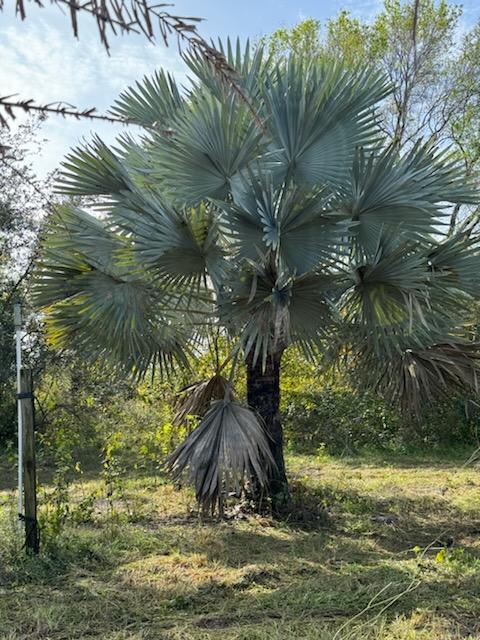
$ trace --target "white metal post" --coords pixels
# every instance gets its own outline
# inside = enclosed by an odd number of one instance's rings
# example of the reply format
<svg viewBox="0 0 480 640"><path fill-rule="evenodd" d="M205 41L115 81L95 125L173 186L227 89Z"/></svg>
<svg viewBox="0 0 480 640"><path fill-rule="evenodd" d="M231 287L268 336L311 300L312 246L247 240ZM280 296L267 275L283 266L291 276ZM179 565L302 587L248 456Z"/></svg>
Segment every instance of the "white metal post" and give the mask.
<svg viewBox="0 0 480 640"><path fill-rule="evenodd" d="M18 433L18 516L23 516L24 512L23 465L23 420L20 393L21 393L21 380L22 358L21 340L22 338L22 327L21 308L20 304L14 304L14 319L16 347L17 391Z"/></svg>

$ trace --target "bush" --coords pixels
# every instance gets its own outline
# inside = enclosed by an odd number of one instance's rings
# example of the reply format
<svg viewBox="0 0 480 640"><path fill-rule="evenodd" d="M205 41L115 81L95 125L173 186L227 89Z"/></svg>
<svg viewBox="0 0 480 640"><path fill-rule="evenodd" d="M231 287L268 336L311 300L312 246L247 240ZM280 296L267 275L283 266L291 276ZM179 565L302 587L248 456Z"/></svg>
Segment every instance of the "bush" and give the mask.
<svg viewBox="0 0 480 640"><path fill-rule="evenodd" d="M373 394L360 395L347 387L336 387L327 385L321 389L314 390L287 399L283 406L283 414L286 440L289 447L297 452L313 453L324 446L329 454L352 454L362 448L382 449L396 446L401 429L400 418L396 412L388 408L384 402Z"/></svg>
<svg viewBox="0 0 480 640"><path fill-rule="evenodd" d="M71 476L66 467L74 469L77 462L101 469L107 449L114 457L116 469L158 470L168 454L183 440L192 424L179 428L172 425L174 391L191 380L186 378L167 383L160 380L135 384L113 377L111 371L83 364L76 358L63 358L55 364L50 364L37 383L37 427L39 431L39 463ZM480 413L474 404L455 398L427 410L421 421L404 422L397 410L374 393L357 393L338 372L336 378L329 376L294 352L287 352L282 373L282 409L287 447L294 451L304 453L316 453L320 448L333 455L349 455L364 449L394 449L471 446L476 444ZM0 441L6 444L15 432L15 392L13 387L4 395L0 384ZM208 377L213 372L207 354L196 367L196 379ZM245 388L244 371L241 367L235 384L242 401Z"/></svg>
<svg viewBox="0 0 480 640"><path fill-rule="evenodd" d="M398 409L373 392L360 393L352 387L345 372L328 373L313 364L294 351L286 352L283 364L281 384L282 390L282 412L287 446L293 451L300 453L316 453L320 450L332 455L349 455L364 449L373 449L403 451L432 448L443 449L474 447L479 446L480 418L480 409L475 402L459 397L453 397L426 409L421 420L402 418Z"/></svg>
<svg viewBox="0 0 480 640"><path fill-rule="evenodd" d="M112 449L122 466L129 468L153 468L159 466L168 454L185 436L186 430L173 428L171 407L173 395L170 385L160 382L135 384L113 378L109 371L75 362L53 369L44 374L36 394L39 409L38 418L39 441L45 462L54 464L59 435L61 435L63 449L68 445L73 463L80 458L90 457L92 463L99 465L103 459L105 448Z"/></svg>
<svg viewBox="0 0 480 640"><path fill-rule="evenodd" d="M287 445L293 451L301 453L315 453L322 449L333 455L350 455L365 449L393 450L432 449L445 449L479 446L480 411L471 403L460 398L454 398L426 409L421 419L403 419L397 410L374 393L359 394L350 388L327 385L320 389L290 397L283 404L283 415Z"/></svg>
<svg viewBox="0 0 480 640"><path fill-rule="evenodd" d="M459 397L453 397L448 400L426 409L420 422L410 422L405 424L402 431L403 441L407 443L411 442L420 447L455 448L479 445L480 412L476 404L469 400Z"/></svg>

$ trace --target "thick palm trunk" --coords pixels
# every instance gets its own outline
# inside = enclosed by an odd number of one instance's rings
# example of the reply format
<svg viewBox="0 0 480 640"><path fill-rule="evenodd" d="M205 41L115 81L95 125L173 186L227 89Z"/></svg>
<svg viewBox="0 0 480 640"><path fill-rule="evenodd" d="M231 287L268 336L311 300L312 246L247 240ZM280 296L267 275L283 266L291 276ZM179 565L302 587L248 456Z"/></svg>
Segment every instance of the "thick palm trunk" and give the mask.
<svg viewBox="0 0 480 640"><path fill-rule="evenodd" d="M280 413L280 365L282 352L281 351L267 358L265 369L259 357L254 366L252 356L247 357L247 397L249 406L257 412L263 420L270 445L273 458L276 464L271 471L267 491L275 509L285 505L289 499L288 484L286 475L283 448L283 432Z"/></svg>

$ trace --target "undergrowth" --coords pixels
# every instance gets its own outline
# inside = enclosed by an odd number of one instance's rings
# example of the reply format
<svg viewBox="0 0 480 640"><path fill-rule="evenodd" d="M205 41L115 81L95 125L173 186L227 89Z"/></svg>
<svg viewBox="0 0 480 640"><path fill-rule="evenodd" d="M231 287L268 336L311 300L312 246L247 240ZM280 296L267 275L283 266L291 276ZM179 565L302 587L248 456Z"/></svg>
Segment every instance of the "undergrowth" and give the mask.
<svg viewBox="0 0 480 640"><path fill-rule="evenodd" d="M475 466L462 467L459 459L440 457L369 456L338 459L321 452L319 456L293 456L289 457L294 503L290 517L279 520L242 513L226 521L200 519L191 492L171 486L162 476L128 468L112 469L86 470L68 480L69 507L59 530L48 530L47 496L54 491L51 474L44 470L42 552L39 558L26 557L16 527L8 467L0 475L6 487L1 493L0 637L5 640L124 639L198 640L203 639L247 640L314 639L439 639L480 638L480 482Z"/></svg>

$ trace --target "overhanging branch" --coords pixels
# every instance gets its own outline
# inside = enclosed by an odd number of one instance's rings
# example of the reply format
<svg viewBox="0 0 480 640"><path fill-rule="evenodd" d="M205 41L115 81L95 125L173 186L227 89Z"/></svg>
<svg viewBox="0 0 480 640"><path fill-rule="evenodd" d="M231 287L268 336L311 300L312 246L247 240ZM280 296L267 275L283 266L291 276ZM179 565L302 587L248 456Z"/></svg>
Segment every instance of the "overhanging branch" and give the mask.
<svg viewBox="0 0 480 640"><path fill-rule="evenodd" d="M0 127L4 126L8 128L8 119L15 119L15 111L22 111L26 113L35 112L45 115L53 114L60 115L64 117L72 117L78 120L83 119L97 120L115 123L129 123L124 119L108 115L98 114L95 108L91 108L82 110L71 105L60 102L42 105L38 104L32 99L23 100L17 99L14 94L9 96L0 96Z"/></svg>
<svg viewBox="0 0 480 640"><path fill-rule="evenodd" d="M197 25L202 18L172 15L166 9L174 5L164 3L150 4L145 0L87 0L83 1L71 0L15 0L15 8L17 14L23 21L27 16L26 8L28 1L41 8L53 4L61 9L68 8L73 35L78 38L79 34L78 14L83 13L88 14L95 20L100 40L105 49L109 52L111 36L125 33L133 33L142 34L150 40L154 41L159 34L166 44L169 36L175 34L187 41L200 37L197 31ZM4 9L5 0L0 0L0 11Z"/></svg>
<svg viewBox="0 0 480 640"><path fill-rule="evenodd" d="M146 0L86 0L82 2L75 0L15 0L16 13L23 20L27 17L26 6L28 1L43 9L47 5L55 5L61 9L68 8L72 30L75 37L79 36L78 14L87 13L95 20L100 40L104 47L109 52L111 36L123 33L135 33L143 35L153 43L159 36L167 47L171 36L176 36L180 51L185 47L200 57L212 64L221 79L232 88L242 101L248 105L255 119L261 124L260 119L253 108L249 99L240 85L235 71L228 63L223 54L210 44L199 33L197 27L202 18L173 15L166 10L171 4L163 3L150 5ZM15 109L40 112L45 114L54 113L58 115L114 122L123 120L97 114L93 108L82 111L60 102L39 106L33 99L12 101L12 95L0 99L0 126L6 126L9 118L13 118ZM0 0L0 13L5 7L5 0Z"/></svg>

